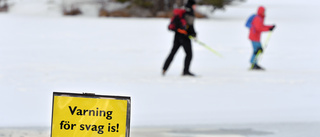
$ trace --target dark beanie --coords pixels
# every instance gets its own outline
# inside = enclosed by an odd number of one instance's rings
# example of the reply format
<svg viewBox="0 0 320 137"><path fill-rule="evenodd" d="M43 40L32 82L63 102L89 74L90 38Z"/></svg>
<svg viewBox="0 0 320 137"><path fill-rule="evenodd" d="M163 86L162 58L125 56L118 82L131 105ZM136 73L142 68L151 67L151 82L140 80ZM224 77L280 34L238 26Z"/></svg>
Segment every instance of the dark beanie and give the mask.
<svg viewBox="0 0 320 137"><path fill-rule="evenodd" d="M188 0L187 4L184 6L191 8L192 6L192 5L196 4L195 0Z"/></svg>
<svg viewBox="0 0 320 137"><path fill-rule="evenodd" d="M195 0L188 0L187 4L185 5L186 13L187 14L194 16L194 12L192 6L196 3Z"/></svg>

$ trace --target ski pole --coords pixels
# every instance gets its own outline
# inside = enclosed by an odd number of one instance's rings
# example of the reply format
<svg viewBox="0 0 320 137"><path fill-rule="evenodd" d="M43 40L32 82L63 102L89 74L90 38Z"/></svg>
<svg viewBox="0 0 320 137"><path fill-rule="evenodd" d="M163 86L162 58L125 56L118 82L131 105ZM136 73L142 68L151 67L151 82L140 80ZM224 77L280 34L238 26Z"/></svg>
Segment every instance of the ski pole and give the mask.
<svg viewBox="0 0 320 137"><path fill-rule="evenodd" d="M270 40L272 33L272 32L271 30L268 34L268 35L263 46L262 46L264 50L266 48Z"/></svg>
<svg viewBox="0 0 320 137"><path fill-rule="evenodd" d="M212 48L208 46L204 43L200 41L193 37L194 36L189 35L189 38L194 40L196 42L209 50L213 53L220 57L222 57L222 55L216 51L212 49Z"/></svg>
<svg viewBox="0 0 320 137"><path fill-rule="evenodd" d="M262 48L265 50L267 47L271 37L272 33L272 31L269 31L268 35L264 43L264 45L262 45ZM259 61L261 61L263 56L262 52L260 51L257 53Z"/></svg>

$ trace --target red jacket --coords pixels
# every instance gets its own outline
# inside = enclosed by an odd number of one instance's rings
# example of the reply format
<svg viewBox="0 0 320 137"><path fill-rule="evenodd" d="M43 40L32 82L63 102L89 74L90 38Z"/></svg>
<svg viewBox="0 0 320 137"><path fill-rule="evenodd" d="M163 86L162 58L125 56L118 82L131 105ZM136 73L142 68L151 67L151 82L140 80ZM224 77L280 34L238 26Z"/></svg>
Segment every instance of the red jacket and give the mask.
<svg viewBox="0 0 320 137"><path fill-rule="evenodd" d="M272 26L268 26L263 24L265 15L264 12L265 14L265 8L261 6L261 7L258 8L257 16L253 19L252 23L252 27L250 28L249 39L253 41L260 42L261 32L265 31L269 31Z"/></svg>

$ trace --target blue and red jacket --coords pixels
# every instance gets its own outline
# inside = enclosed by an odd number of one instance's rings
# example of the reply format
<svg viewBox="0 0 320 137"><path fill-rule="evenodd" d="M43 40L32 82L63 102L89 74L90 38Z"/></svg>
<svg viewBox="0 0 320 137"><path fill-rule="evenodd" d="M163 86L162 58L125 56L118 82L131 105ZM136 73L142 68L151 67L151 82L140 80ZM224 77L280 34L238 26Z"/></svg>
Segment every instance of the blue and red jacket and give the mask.
<svg viewBox="0 0 320 137"><path fill-rule="evenodd" d="M256 16L253 20L252 23L252 27L250 29L249 38L251 41L260 42L261 32L266 31L268 31L274 26L264 25L265 9L264 7L260 6L258 9L257 15Z"/></svg>

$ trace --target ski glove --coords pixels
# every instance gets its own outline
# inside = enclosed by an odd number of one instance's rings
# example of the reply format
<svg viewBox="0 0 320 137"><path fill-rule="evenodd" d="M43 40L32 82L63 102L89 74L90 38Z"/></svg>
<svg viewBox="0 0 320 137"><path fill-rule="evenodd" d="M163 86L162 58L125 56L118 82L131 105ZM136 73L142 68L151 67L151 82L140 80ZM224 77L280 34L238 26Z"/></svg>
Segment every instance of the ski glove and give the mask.
<svg viewBox="0 0 320 137"><path fill-rule="evenodd" d="M188 34L187 31L182 29L178 28L177 31L178 32L182 34L187 35Z"/></svg>
<svg viewBox="0 0 320 137"><path fill-rule="evenodd" d="M189 34L193 37L196 37L197 36L195 32L194 34Z"/></svg>
<svg viewBox="0 0 320 137"><path fill-rule="evenodd" d="M275 27L275 25L274 25L270 28L270 32L271 30L272 32Z"/></svg>

